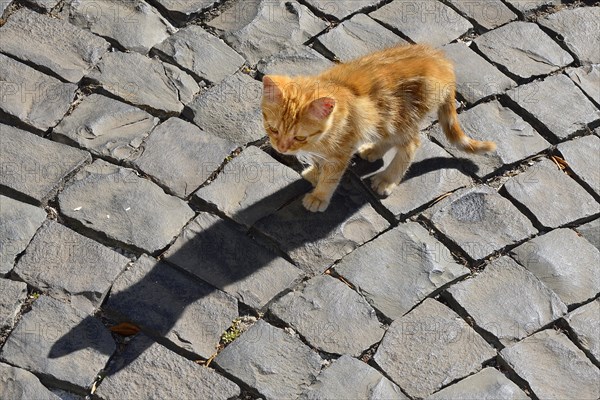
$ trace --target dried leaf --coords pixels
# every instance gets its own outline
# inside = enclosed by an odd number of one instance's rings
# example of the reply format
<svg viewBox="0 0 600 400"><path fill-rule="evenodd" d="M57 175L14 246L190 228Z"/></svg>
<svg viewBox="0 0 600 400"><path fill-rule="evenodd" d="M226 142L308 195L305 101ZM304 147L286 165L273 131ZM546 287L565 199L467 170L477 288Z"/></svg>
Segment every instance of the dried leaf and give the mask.
<svg viewBox="0 0 600 400"><path fill-rule="evenodd" d="M125 336L132 336L140 332L140 328L137 326L133 324L125 322L126 323L121 323L110 328L111 331L120 335Z"/></svg>
<svg viewBox="0 0 600 400"><path fill-rule="evenodd" d="M551 156L552 161L556 164L559 169L563 170L563 171L569 167L568 163L562 158L557 156Z"/></svg>
<svg viewBox="0 0 600 400"><path fill-rule="evenodd" d="M567 162L567 161L560 157L556 156L551 156L551 158L560 170L564 172L568 175L572 177L574 177L575 176L569 166Z"/></svg>

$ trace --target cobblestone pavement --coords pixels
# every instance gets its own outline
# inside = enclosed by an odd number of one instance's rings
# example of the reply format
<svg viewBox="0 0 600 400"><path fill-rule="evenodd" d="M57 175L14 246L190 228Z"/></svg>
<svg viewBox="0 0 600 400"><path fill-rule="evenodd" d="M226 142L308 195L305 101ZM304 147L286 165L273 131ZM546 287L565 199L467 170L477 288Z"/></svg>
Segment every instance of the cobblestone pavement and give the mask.
<svg viewBox="0 0 600 400"><path fill-rule="evenodd" d="M0 2L0 217L0 398L5 399L272 399L596 399L600 398L600 7L598 1L516 0L17 0ZM305 212L300 199L309 189L296 160L277 155L266 145L259 106L264 73L309 74L370 51L405 42L427 42L444 49L457 66L460 122L471 137L498 143L495 154L468 157L450 146L431 117L423 125L423 145L402 184L389 198L379 199L370 191L367 179L383 165L355 161L325 214Z"/></svg>

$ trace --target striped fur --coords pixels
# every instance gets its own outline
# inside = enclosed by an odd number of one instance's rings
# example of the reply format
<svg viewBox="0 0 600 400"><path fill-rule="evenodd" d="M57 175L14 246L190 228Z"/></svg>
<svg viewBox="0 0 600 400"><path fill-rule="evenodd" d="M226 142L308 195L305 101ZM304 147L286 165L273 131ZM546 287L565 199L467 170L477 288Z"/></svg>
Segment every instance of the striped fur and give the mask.
<svg viewBox="0 0 600 400"><path fill-rule="evenodd" d="M262 105L265 128L273 147L281 153L308 156L312 164L303 174L316 188L304 198L304 206L313 212L325 210L350 160L355 153L370 161L381 158L389 149L396 148L396 156L386 170L379 173L372 180L373 189L382 196L388 196L404 175L419 145L419 122L429 113L437 110L441 126L449 140L465 152L478 153L495 150L495 143L476 141L466 136L459 125L455 107L455 77L452 64L447 60L441 51L425 45L406 45L389 48L343 64L339 64L316 76L265 76Z"/></svg>

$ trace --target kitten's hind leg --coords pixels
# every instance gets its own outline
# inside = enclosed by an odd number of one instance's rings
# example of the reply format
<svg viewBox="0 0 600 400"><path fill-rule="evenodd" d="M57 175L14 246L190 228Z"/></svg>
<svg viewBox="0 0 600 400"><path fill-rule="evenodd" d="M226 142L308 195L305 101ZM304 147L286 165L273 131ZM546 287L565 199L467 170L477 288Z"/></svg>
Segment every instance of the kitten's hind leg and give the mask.
<svg viewBox="0 0 600 400"><path fill-rule="evenodd" d="M365 160L372 162L382 159L386 152L391 149L392 146L388 143L384 142L379 142L377 143L367 143L360 146L357 152L360 157Z"/></svg>
<svg viewBox="0 0 600 400"><path fill-rule="evenodd" d="M388 167L374 176L371 181L371 185L374 191L378 193L381 196L389 196L397 185L398 185L414 158L415 153L421 142L417 139L405 144L395 146L397 151L395 156Z"/></svg>

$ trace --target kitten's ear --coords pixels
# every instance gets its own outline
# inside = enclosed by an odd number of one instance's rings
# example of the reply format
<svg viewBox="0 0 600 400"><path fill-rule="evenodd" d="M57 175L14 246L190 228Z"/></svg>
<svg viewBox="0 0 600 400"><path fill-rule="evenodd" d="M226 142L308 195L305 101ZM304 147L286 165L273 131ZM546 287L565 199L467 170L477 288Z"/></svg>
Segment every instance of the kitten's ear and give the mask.
<svg viewBox="0 0 600 400"><path fill-rule="evenodd" d="M309 112L310 116L317 120L323 120L330 116L334 109L336 104L336 100L332 98L328 97L324 97L313 101L309 107Z"/></svg>
<svg viewBox="0 0 600 400"><path fill-rule="evenodd" d="M281 103L283 100L283 94L280 88L276 82L277 78L273 76L265 75L263 78L263 96L266 101L273 103Z"/></svg>

